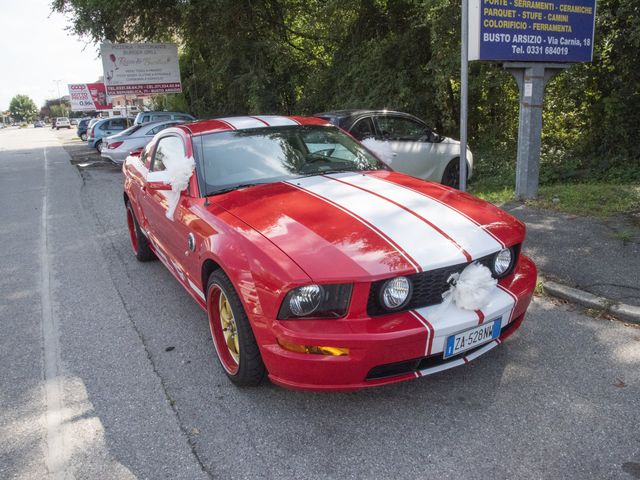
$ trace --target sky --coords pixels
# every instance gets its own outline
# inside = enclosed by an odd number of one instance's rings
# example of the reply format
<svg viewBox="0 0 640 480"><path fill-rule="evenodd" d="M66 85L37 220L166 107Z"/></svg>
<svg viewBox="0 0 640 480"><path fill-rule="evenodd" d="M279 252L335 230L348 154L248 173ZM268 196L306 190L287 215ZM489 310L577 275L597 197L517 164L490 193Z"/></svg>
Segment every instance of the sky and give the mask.
<svg viewBox="0 0 640 480"><path fill-rule="evenodd" d="M51 13L50 0L0 0L0 30L2 34L0 41L0 111L8 110L11 99L15 94L25 94L32 98L38 107L43 106L45 99L58 97L58 84L60 96L68 94L67 83L87 83L95 81L102 73L102 65L98 55L99 45L88 43L64 30L70 23L63 15Z"/></svg>

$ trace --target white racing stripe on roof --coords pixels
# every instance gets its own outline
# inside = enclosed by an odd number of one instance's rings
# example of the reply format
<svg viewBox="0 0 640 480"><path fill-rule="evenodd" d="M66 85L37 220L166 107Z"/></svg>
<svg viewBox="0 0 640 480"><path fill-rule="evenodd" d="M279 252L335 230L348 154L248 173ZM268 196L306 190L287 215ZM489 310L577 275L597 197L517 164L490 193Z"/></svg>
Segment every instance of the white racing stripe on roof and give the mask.
<svg viewBox="0 0 640 480"><path fill-rule="evenodd" d="M350 184L365 188L408 208L435 225L468 252L474 260L500 250L503 246L478 225L457 211L431 198L399 185L370 176L346 174L330 175Z"/></svg>
<svg viewBox="0 0 640 480"><path fill-rule="evenodd" d="M341 207L357 215L378 229L395 243L421 267L426 270L467 262L466 258L454 243L444 237L425 222L398 206L382 198L349 185L327 178L316 176L297 179L294 183L301 188L337 204Z"/></svg>
<svg viewBox="0 0 640 480"><path fill-rule="evenodd" d="M257 128L264 128L268 126L262 121L256 118L246 117L229 117L218 119L227 123L237 130Z"/></svg>
<svg viewBox="0 0 640 480"><path fill-rule="evenodd" d="M270 126L290 126L299 125L299 123L289 118L283 116L269 115L264 115L260 116L254 116L252 117L261 120L266 123Z"/></svg>

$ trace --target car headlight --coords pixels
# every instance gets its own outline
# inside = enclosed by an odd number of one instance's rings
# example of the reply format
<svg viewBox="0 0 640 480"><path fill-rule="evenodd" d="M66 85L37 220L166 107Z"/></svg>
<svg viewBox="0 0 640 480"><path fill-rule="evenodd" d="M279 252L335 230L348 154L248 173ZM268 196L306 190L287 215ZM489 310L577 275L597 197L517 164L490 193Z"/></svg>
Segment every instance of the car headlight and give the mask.
<svg viewBox="0 0 640 480"><path fill-rule="evenodd" d="M380 299L382 304L389 310L395 310L404 306L410 298L412 291L412 283L407 277L401 276L389 280L385 282L380 291Z"/></svg>
<svg viewBox="0 0 640 480"><path fill-rule="evenodd" d="M511 248L505 248L496 254L493 260L493 265L492 269L494 274L498 277L502 276L509 271L512 265L514 255Z"/></svg>
<svg viewBox="0 0 640 480"><path fill-rule="evenodd" d="M351 295L352 285L348 284L320 285L313 284L294 288L286 295L279 312L278 319L307 318L339 318L345 315L348 308Z"/></svg>

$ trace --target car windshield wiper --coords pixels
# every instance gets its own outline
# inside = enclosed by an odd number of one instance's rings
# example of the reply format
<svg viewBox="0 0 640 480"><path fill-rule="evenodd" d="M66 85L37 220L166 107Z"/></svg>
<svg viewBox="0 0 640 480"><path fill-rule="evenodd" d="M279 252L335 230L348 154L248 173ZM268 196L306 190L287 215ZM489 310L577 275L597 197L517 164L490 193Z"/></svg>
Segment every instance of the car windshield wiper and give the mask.
<svg viewBox="0 0 640 480"><path fill-rule="evenodd" d="M255 182L253 183L247 183L236 185L221 189L217 190L214 190L213 192L209 192L204 196L212 196L236 190L243 188L251 187L253 186L266 184L262 182Z"/></svg>
<svg viewBox="0 0 640 480"><path fill-rule="evenodd" d="M329 169L312 172L307 173L303 173L299 176L303 177L307 177L319 175L338 173L349 172L358 171L358 169L356 168L348 169L344 168L341 168L337 169Z"/></svg>

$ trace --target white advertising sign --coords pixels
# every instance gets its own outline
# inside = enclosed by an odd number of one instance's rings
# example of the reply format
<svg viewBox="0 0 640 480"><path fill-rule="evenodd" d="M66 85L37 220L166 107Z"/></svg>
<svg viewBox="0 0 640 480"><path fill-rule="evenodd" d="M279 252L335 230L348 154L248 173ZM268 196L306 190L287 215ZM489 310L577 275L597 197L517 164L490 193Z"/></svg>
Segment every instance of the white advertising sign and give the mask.
<svg viewBox="0 0 640 480"><path fill-rule="evenodd" d="M94 111L107 110L112 108L111 102L107 96L104 83L94 83L88 84L85 83L81 84L68 84L71 109L73 111Z"/></svg>
<svg viewBox="0 0 640 480"><path fill-rule="evenodd" d="M135 44L125 44L103 43L100 48L104 72L104 80L106 85L107 93L112 96L125 94L144 95L158 93L176 93L182 91L177 50L177 45L166 43L153 44L149 43Z"/></svg>

